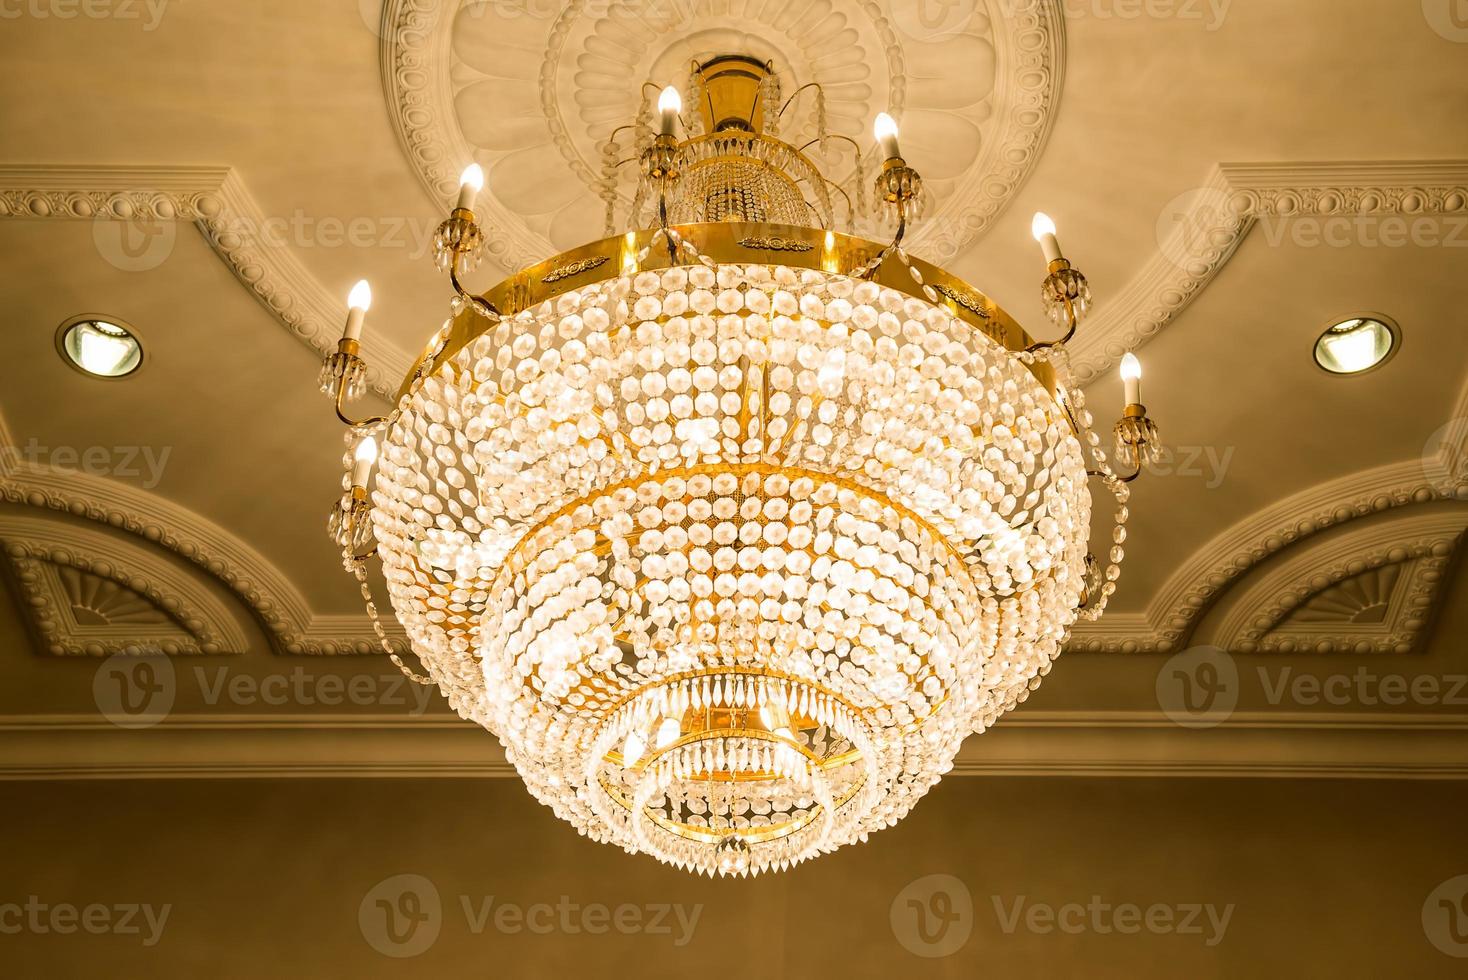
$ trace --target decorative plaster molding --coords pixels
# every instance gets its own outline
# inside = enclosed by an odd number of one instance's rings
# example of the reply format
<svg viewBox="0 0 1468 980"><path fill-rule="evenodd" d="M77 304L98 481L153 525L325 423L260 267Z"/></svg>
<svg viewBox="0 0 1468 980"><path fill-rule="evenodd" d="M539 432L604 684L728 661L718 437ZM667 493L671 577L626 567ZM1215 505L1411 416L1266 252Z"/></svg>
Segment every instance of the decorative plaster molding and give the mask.
<svg viewBox="0 0 1468 980"><path fill-rule="evenodd" d="M951 259L987 230L1027 179L1043 150L1060 100L1065 68L1065 22L1060 0L1041 0L1018 9L999 0L985 0L984 9L996 55L996 86L988 99L995 121L985 134L975 161L950 186L931 218L916 230L912 240L941 260ZM477 154L456 116L452 42L459 5L445 0L385 0L380 23L380 66L388 109L406 157L435 206L447 208L455 198L460 168ZM907 96L906 62L921 48L930 49L967 36L959 31L923 39L908 38L891 22L884 6L871 0L843 0L820 7L764 6L747 10L751 28L788 41L814 66L832 55L822 38L805 19L821 14L863 20L882 49L867 51L866 61L884 64L889 77L885 92L874 93L881 106L899 112ZM563 48L579 21L589 17L587 0L569 0L546 27L546 53L525 83L535 86L549 141L572 175L587 184L589 197L600 181L573 144L556 89ZM491 193L481 205L491 254L508 269L520 268L560 251L516 213L498 203ZM684 15L703 25L727 8L697 0L663 17L649 15L639 22L638 31L660 32L680 25ZM597 48L593 61L631 55L615 40ZM616 77L629 84L637 82L635 67ZM594 70L578 61L578 73Z"/></svg>
<svg viewBox="0 0 1468 980"><path fill-rule="evenodd" d="M1164 216L1176 218L1172 233L1161 240L1159 250L1115 298L1102 301L1069 347L1077 379L1084 385L1112 367L1126 351L1141 347L1173 320L1216 276L1258 221L1264 218L1412 215L1468 215L1468 160L1373 162L1218 164L1201 186L1172 199Z"/></svg>
<svg viewBox="0 0 1468 980"><path fill-rule="evenodd" d="M102 655L158 649L165 653L240 654L248 645L243 628L223 602L205 586L200 575L190 572L153 546L122 538L96 527L36 513L0 512L0 543L28 600L23 609L44 641L45 651L54 655ZM76 604L90 605L108 619L133 605L130 620L102 626L79 625L69 609ZM98 608L101 595L80 596L82 590L108 593L115 609Z"/></svg>
<svg viewBox="0 0 1468 980"><path fill-rule="evenodd" d="M1419 459L1380 467L1326 482L1281 499L1215 536L1175 571L1151 599L1144 614L1104 618L1098 623L1076 625L1068 649L1089 652L1168 652L1179 648L1190 634L1203 610L1250 568L1315 533L1367 515L1441 499L1468 500L1468 482L1458 484L1437 474L1441 464Z"/></svg>
<svg viewBox="0 0 1468 980"><path fill-rule="evenodd" d="M305 268L291 249L261 242L260 235L268 220L236 172L228 168L172 166L107 167L0 164L0 219L57 219L144 222L192 222L236 277L271 314L307 345L323 355L335 349L344 313L340 298L332 296ZM370 386L391 398L414 360L375 331L363 339Z"/></svg>
<svg viewBox="0 0 1468 980"><path fill-rule="evenodd" d="M1390 520L1347 527L1317 543L1309 541L1292 550L1287 558L1241 587L1243 593L1209 634L1208 642L1234 652L1348 652L1407 653L1415 649L1446 566L1468 524L1468 509L1408 513ZM1391 567L1402 571L1389 593L1380 597L1388 612L1376 627L1354 627L1341 622L1287 624L1288 618L1312 600L1356 578Z"/></svg>
<svg viewBox="0 0 1468 980"><path fill-rule="evenodd" d="M1132 776L1468 779L1468 761L1462 750L1468 719L1461 716L1299 713L1237 714L1215 729L1184 731L1156 712L1071 713L1021 711L1009 717L983 736L966 741L950 776ZM400 716L170 716L147 730L118 729L92 715L0 718L0 780L159 778L400 777L514 777L498 743L474 724L450 718L406 719Z"/></svg>
<svg viewBox="0 0 1468 980"><path fill-rule="evenodd" d="M0 466L0 501L63 512L118 528L174 553L207 571L245 601L264 625L277 653L294 655L381 654L367 617L324 616L313 613L295 585L250 545L200 515L166 499L117 480L12 459ZM407 646L400 627L391 619L383 621L395 650L402 652Z"/></svg>

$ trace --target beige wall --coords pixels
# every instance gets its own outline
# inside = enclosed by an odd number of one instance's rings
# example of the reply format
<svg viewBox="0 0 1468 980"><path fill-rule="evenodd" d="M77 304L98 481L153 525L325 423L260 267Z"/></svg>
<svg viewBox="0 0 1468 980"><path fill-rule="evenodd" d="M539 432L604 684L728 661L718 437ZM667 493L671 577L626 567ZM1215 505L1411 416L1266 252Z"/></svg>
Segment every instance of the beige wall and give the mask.
<svg viewBox="0 0 1468 980"><path fill-rule="evenodd" d="M1301 781L982 779L950 779L898 827L798 870L750 882L699 879L579 838L535 804L513 780L11 783L5 788L10 825L0 870L0 902L172 905L158 943L145 948L146 919L140 935L0 935L1 974L16 977L409 977L664 976L798 978L906 976L1087 977L1421 977L1462 975L1463 963L1436 950L1423 930L1422 905L1440 882L1468 871L1461 817L1468 793L1462 783ZM1109 905L1206 905L1233 910L1220 939L1204 913L1201 934L1103 934L1069 912L1080 932L1005 931L995 910L1089 903L1093 895ZM443 903L438 938L416 958L388 959L365 939L358 910L374 885L398 873L426 876ZM932 917L928 935L939 942L971 936L951 957L919 959L894 934L892 906L909 883L935 873L956 876L972 898L972 914L941 936ZM687 928L670 912L667 933L584 931L586 908L599 903L649 919L656 905L681 904L685 919L698 914L686 946L675 946ZM484 932L474 934L460 900L512 904L550 934L496 931L493 910ZM898 904L897 928L915 950L932 951L917 934L908 892ZM383 912L368 901L367 932L386 945Z"/></svg>

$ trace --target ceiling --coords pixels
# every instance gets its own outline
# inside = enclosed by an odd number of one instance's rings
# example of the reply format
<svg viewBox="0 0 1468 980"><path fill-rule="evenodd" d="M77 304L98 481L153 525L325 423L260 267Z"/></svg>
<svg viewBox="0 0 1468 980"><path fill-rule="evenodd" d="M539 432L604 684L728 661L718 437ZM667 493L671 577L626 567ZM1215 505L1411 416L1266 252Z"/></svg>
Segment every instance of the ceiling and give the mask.
<svg viewBox="0 0 1468 980"><path fill-rule="evenodd" d="M691 57L738 49L786 66L785 92L821 81L830 131L864 141L871 117L889 107L903 124L905 156L929 178L934 203L912 250L969 279L1042 337L1041 258L1028 233L1029 215L1046 209L1098 298L1071 351L1100 424L1120 410L1119 355L1135 349L1146 365L1145 397L1170 455L1134 486L1127 563L1107 617L1076 628L1068 655L1030 703L964 749L959 772L1462 774L1463 710L1442 697L1386 707L1357 696L1332 704L1243 684L1224 718L1194 717L1164 690L1177 669L1196 670L1199 646L1247 679L1255 670L1448 676L1463 669L1459 552L1468 506L1468 39L1426 5L1304 0L1288 4L959 1L936 7L841 0L675 0L638 9L598 2L396 0L306 4L263 0L247 5L180 3L66 20L34 14L6 21L1 57L0 253L8 289L0 395L0 530L7 586L0 601L0 727L33 733L22 746L6 739L0 773L71 775L504 771L495 741L420 697L381 656L358 589L323 534L345 444L314 376L339 334L348 287L365 276L375 289L364 348L377 392L391 392L448 309L449 288L430 263L429 241L470 158L492 174L483 201L492 254L473 279L484 289L518 267L602 234L598 140L642 105L641 81L683 84ZM109 314L135 327L147 346L145 369L125 381L99 382L69 369L55 354L56 325L79 313ZM1401 353L1360 377L1329 377L1309 357L1315 337L1335 318L1373 310L1402 325ZM158 647L170 680L169 706L146 726L120 726L105 689L110 654ZM817 112L808 94L781 122L792 143L815 137ZM322 694L358 678L362 697ZM246 693L220 693L216 670Z"/></svg>

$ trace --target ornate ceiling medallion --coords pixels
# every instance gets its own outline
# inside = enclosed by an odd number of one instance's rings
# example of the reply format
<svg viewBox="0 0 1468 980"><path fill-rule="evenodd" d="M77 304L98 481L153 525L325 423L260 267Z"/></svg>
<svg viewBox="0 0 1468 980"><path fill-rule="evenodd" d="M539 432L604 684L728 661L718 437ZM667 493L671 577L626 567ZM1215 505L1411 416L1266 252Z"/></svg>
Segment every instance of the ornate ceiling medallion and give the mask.
<svg viewBox="0 0 1468 980"><path fill-rule="evenodd" d="M388 416L354 421L344 409L363 372L357 349L370 292L355 289L345 335L320 378L350 429L343 491L329 528L367 596L363 563L375 552L424 674L461 714L496 732L531 792L584 834L703 873L741 874L786 867L895 823L950 768L962 740L1023 700L1049 670L1075 620L1100 616L1120 574L1130 482L1156 445L1134 358L1125 371L1128 407L1115 435L1130 474L1113 472L1068 371L1064 348L1089 306L1089 285L1061 254L1051 222L1037 218L1035 232L1049 263L1042 296L1064 339L1038 344L983 293L907 253L903 241L923 202L924 181L901 155L896 123L884 113L876 125L879 172L842 183L769 128L802 92L784 95L772 63L740 53L696 62L688 86L698 111L685 121L673 87L614 138L641 178L625 214L629 229L528 268L478 297L459 284L486 244L473 210L484 176L472 165L435 245L456 294L451 320L429 341ZM1118 501L1108 556L1089 556L1093 475ZM894 231L885 246L835 228L868 204Z"/></svg>
<svg viewBox="0 0 1468 980"><path fill-rule="evenodd" d="M1022 186L1043 151L1064 84L1064 17L1059 0L1019 4L990 0L949 4L934 17L931 4L878 4L863 0L820 0L808 3L732 4L718 0L636 3L619 0L508 3L501 0L386 0L378 26L388 108L404 151L434 201L452 201L463 160L478 159L496 171L496 193L476 212L494 258L512 269L599 235L608 194L624 209L636 193L635 175L624 173L608 187L601 172L609 134L655 102L658 86L637 89L627 79L675 78L688 63L735 50L779 65L788 91L817 82L825 99L804 98L779 118L779 134L794 147L818 140L810 152L828 173L853 177L846 139L863 135L874 112L886 107L903 120L908 140L922 154L934 197L934 218L918 234L925 252L947 262L983 234ZM683 98L692 105L696 94L684 87Z"/></svg>

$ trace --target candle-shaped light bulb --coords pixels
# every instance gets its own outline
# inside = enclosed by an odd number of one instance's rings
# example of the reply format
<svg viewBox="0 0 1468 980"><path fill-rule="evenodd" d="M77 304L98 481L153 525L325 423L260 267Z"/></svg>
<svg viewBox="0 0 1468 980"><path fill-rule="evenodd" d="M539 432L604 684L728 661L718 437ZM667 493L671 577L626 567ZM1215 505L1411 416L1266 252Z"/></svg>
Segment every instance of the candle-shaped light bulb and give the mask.
<svg viewBox="0 0 1468 980"><path fill-rule="evenodd" d="M660 134L664 136L673 136L675 132L675 127L682 109L681 95L674 86L668 86L662 90L658 102L658 109L660 116Z"/></svg>
<svg viewBox="0 0 1468 980"><path fill-rule="evenodd" d="M370 307L372 298L370 286L366 280L359 280L350 291L348 299L349 313L344 333L344 339L355 341L359 340L364 326L366 312Z"/></svg>
<svg viewBox="0 0 1468 980"><path fill-rule="evenodd" d="M877 115L874 125L874 134L885 159L901 158L901 154L898 139L898 127L896 122L887 112L882 112Z"/></svg>
<svg viewBox="0 0 1468 980"><path fill-rule="evenodd" d="M672 745L681 735L681 726L675 718L664 718L659 725L656 732L655 741L656 748L660 750Z"/></svg>
<svg viewBox="0 0 1468 980"><path fill-rule="evenodd" d="M640 760L646 748L646 740L640 731L633 731L628 734L625 740L623 750L623 765L628 768L633 767Z"/></svg>
<svg viewBox="0 0 1468 980"><path fill-rule="evenodd" d="M1034 215L1032 222L1032 234L1035 239L1042 247L1047 264L1063 257L1056 235L1056 227L1054 221L1043 212L1039 212Z"/></svg>
<svg viewBox="0 0 1468 980"><path fill-rule="evenodd" d="M1122 357L1120 368L1120 372L1124 383L1125 393L1124 401L1128 405L1140 404L1140 382L1142 374L1142 370L1140 362L1133 353L1129 352Z"/></svg>
<svg viewBox="0 0 1468 980"><path fill-rule="evenodd" d="M478 193L482 190L485 180L483 169L478 163L472 163L462 172L459 195L456 207L458 209L472 210Z"/></svg>
<svg viewBox="0 0 1468 980"><path fill-rule="evenodd" d="M355 450L352 483L353 487L365 487L372 467L376 461L378 454L377 441L369 435L359 443Z"/></svg>

